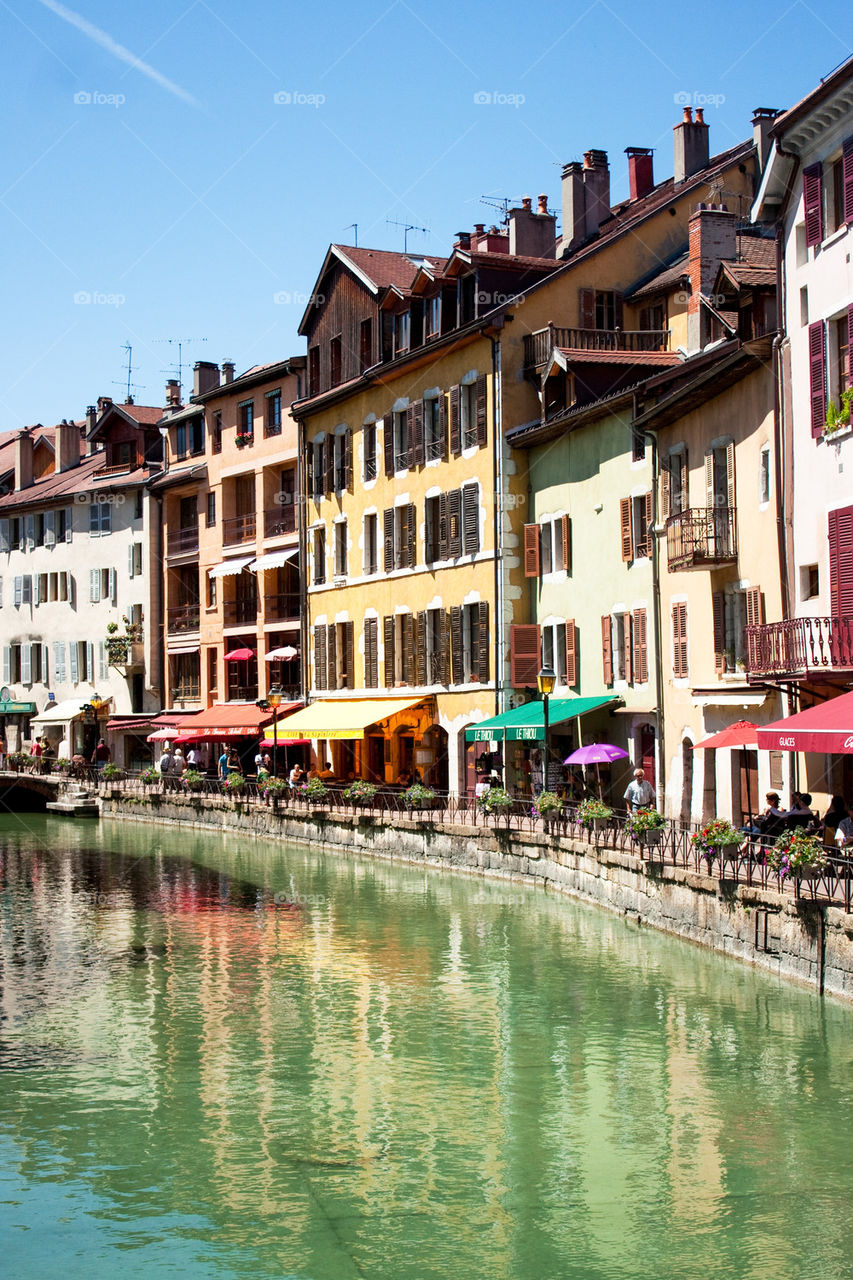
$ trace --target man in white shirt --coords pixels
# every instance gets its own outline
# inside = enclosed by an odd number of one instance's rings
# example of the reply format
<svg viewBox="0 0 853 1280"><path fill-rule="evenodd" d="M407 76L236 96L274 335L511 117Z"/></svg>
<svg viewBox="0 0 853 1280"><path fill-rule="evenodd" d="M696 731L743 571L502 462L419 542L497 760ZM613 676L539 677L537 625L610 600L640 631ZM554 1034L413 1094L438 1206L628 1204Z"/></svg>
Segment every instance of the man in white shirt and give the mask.
<svg viewBox="0 0 853 1280"><path fill-rule="evenodd" d="M623 797L631 811L635 813L639 810L648 806L655 798L654 788L645 779L644 771L640 768L634 770L633 779L628 786Z"/></svg>

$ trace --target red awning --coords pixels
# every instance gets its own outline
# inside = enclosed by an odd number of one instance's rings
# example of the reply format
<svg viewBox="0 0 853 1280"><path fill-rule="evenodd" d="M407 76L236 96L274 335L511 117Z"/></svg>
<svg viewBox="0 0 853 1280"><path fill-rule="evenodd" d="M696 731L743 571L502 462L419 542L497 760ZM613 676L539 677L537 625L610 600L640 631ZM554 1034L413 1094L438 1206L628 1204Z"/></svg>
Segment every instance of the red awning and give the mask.
<svg viewBox="0 0 853 1280"><path fill-rule="evenodd" d="M113 718L108 721L106 727L107 731L114 732L135 732L144 733L152 727L152 722L151 717L147 717L134 718L130 717L124 718Z"/></svg>
<svg viewBox="0 0 853 1280"><path fill-rule="evenodd" d="M257 736L261 729L272 723L273 716L272 709L262 710L252 703L219 703L193 717L191 724L185 725L186 732L216 740L244 736ZM277 717L280 724L282 714L294 709L301 703L283 704L278 708Z"/></svg>
<svg viewBox="0 0 853 1280"><path fill-rule="evenodd" d="M165 712L153 717L150 722L153 727L162 728L174 728L180 725L185 721L194 720L199 713L197 711L185 712Z"/></svg>
<svg viewBox="0 0 853 1280"><path fill-rule="evenodd" d="M764 750L783 750L799 752L838 753L853 754L853 691L840 696L781 720L758 728L758 746Z"/></svg>

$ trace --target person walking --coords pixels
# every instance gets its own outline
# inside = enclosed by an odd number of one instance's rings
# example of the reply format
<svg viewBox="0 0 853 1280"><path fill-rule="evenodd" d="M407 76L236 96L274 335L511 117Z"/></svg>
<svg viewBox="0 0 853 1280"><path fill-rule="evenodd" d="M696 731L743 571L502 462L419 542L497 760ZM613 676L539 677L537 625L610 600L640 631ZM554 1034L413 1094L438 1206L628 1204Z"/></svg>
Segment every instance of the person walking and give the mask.
<svg viewBox="0 0 853 1280"><path fill-rule="evenodd" d="M645 779L644 769L638 768L634 770L632 781L628 785L623 797L632 813L635 813L651 804L655 797L654 787Z"/></svg>

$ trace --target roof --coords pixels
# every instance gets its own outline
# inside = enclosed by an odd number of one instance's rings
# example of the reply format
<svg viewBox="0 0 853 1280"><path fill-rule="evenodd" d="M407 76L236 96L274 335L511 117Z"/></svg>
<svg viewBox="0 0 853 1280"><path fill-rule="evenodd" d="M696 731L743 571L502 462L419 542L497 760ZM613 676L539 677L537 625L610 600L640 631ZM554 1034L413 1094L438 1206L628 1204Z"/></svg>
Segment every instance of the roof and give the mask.
<svg viewBox="0 0 853 1280"><path fill-rule="evenodd" d="M378 289L393 286L405 292L409 291L417 269L423 264L419 261L414 261L408 255L398 252L337 245L330 246L342 262L351 264ZM435 261L437 267L443 263L443 258L437 257ZM417 255L421 260L424 255Z"/></svg>
<svg viewBox="0 0 853 1280"><path fill-rule="evenodd" d="M826 100L837 94L844 86L853 81L853 55L843 62L827 76L823 78L818 86L792 107L780 114L773 123L770 133L773 138L781 138Z"/></svg>
<svg viewBox="0 0 853 1280"><path fill-rule="evenodd" d="M656 351L603 350L574 349L558 347L554 349L564 357L567 363L573 364L584 363L630 365L638 364L668 366L683 363L683 358L678 352Z"/></svg>
<svg viewBox="0 0 853 1280"><path fill-rule="evenodd" d="M88 696L81 693L76 697L53 703L48 703L38 715L32 719L32 724L47 724L68 723L84 713L84 705L88 700Z"/></svg>
<svg viewBox="0 0 853 1280"><path fill-rule="evenodd" d="M759 267L746 263L740 263L722 262L721 271L731 279L732 283L739 287L775 287L776 281L776 267Z"/></svg>
<svg viewBox="0 0 853 1280"><path fill-rule="evenodd" d="M156 425L164 415L165 409L160 406L152 406L138 405L134 403L119 403L110 400L103 408L98 416L98 424L111 412L118 411L139 425Z"/></svg>
<svg viewBox="0 0 853 1280"><path fill-rule="evenodd" d="M658 295L678 286L688 273L689 256L685 250L671 265L656 273L645 284L625 294L625 301L632 302Z"/></svg>
<svg viewBox="0 0 853 1280"><path fill-rule="evenodd" d="M59 501L82 491L113 491L118 488L140 486L148 479L150 472L147 467L141 466L129 471L102 477L93 474L105 464L105 455L102 450L81 459L79 464L64 471L48 475L22 490L17 490L0 498L0 510L20 508Z"/></svg>
<svg viewBox="0 0 853 1280"><path fill-rule="evenodd" d="M650 277L644 283L625 294L625 300L632 303L667 292L679 286L682 281L689 273L689 254L686 249L667 266ZM761 266L772 267L775 275L775 239L739 231L737 235L737 262Z"/></svg>

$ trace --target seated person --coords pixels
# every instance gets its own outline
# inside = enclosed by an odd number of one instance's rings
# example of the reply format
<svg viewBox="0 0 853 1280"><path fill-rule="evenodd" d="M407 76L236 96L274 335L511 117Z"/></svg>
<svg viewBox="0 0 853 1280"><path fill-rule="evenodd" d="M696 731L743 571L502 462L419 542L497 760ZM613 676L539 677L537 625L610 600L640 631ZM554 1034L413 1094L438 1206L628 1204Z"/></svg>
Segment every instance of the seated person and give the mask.
<svg viewBox="0 0 853 1280"><path fill-rule="evenodd" d="M324 766L317 774L318 777L324 781L334 780L335 776L332 768L332 764L330 761L326 761Z"/></svg>
<svg viewBox="0 0 853 1280"><path fill-rule="evenodd" d="M840 822L849 816L847 806L842 796L834 795L823 819L823 838L824 844L831 844L835 842L836 832Z"/></svg>
<svg viewBox="0 0 853 1280"><path fill-rule="evenodd" d="M786 814L781 808L781 802L778 793L772 792L766 794L766 807L762 814L758 815L751 826L743 828L746 833L773 836L780 834L785 827Z"/></svg>
<svg viewBox="0 0 853 1280"><path fill-rule="evenodd" d="M814 816L810 807L812 799L811 794L794 792L792 796L792 805L785 815L786 827L809 827L814 821Z"/></svg>

